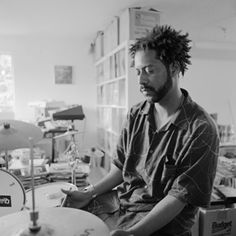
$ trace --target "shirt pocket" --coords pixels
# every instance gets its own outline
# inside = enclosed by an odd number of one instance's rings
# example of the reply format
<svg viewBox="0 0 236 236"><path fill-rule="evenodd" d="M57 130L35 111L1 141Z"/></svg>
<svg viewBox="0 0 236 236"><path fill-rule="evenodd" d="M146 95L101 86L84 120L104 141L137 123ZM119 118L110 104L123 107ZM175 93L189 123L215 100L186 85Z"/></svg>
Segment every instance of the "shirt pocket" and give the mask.
<svg viewBox="0 0 236 236"><path fill-rule="evenodd" d="M161 178L161 187L162 185L164 195L168 195L167 194L171 187L176 177L177 170L177 166L173 164L169 164L165 163L163 167L163 170Z"/></svg>

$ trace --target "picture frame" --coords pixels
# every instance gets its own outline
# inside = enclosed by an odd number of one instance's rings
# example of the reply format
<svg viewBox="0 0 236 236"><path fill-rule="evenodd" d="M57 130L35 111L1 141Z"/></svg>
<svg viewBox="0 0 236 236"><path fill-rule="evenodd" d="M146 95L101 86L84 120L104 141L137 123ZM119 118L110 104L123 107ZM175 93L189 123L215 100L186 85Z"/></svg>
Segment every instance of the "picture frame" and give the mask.
<svg viewBox="0 0 236 236"><path fill-rule="evenodd" d="M54 83L57 84L73 84L73 68L72 66L62 65L55 65L54 68Z"/></svg>

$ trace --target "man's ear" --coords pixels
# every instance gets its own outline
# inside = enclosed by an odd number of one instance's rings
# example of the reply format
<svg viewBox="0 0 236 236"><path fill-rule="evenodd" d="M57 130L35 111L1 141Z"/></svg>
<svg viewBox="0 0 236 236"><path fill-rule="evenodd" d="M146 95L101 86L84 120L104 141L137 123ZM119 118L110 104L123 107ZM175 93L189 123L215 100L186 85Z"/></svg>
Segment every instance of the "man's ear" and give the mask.
<svg viewBox="0 0 236 236"><path fill-rule="evenodd" d="M170 70L171 76L175 76L179 74L180 72L180 71L179 67L177 63L174 63L170 64Z"/></svg>

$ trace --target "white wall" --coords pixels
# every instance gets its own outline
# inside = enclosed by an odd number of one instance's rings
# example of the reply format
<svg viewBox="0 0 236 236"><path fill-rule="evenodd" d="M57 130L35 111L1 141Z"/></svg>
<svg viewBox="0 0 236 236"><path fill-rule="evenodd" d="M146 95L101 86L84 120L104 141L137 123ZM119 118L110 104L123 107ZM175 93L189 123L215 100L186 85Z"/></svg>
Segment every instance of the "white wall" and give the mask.
<svg viewBox="0 0 236 236"><path fill-rule="evenodd" d="M191 97L209 112L212 113L218 113L218 124L233 124L233 118L236 119L236 51L232 50L199 50L193 49L192 54L192 64L184 77L181 82L183 87L187 88L191 95Z"/></svg>
<svg viewBox="0 0 236 236"><path fill-rule="evenodd" d="M64 101L67 105L76 104L82 104L86 119L86 130L84 143L88 147L95 144L96 116L95 110L96 98L95 74L92 57L89 53L90 41L82 41L77 38L64 38L31 36L1 37L0 38L0 53L8 53L12 55L13 59L15 78L15 87L16 101L15 118L21 120L26 120L30 121L33 119L34 113L33 109L27 105L29 102L41 100L49 100ZM54 65L73 65L75 84L71 85L54 85Z"/></svg>
<svg viewBox="0 0 236 236"><path fill-rule="evenodd" d="M31 120L33 115L33 110L28 105L29 101L34 101L48 99L63 101L67 104L82 104L86 117L84 143L85 147L89 147L95 145L96 135L96 93L94 64L91 55L89 55L89 41L82 41L77 38L57 38L29 36L5 37L0 36L0 53L10 53L13 57L14 68L15 72L16 94L16 119ZM218 112L218 122L221 124L232 124L232 117L229 106L229 104L232 108L234 117L236 117L236 55L235 51L203 50L193 50L192 55L192 64L183 79L181 79L182 87L187 88L193 99L206 109L210 113ZM71 85L54 85L53 80L54 76L53 71L54 65L72 65L74 68L75 84Z"/></svg>

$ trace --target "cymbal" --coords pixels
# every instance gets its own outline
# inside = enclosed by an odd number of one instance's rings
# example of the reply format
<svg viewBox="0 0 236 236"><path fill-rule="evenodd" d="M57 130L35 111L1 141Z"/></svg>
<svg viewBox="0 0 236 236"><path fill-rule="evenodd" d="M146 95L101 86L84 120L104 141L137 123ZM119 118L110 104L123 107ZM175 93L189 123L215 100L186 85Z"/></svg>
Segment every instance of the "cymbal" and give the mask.
<svg viewBox="0 0 236 236"><path fill-rule="evenodd" d="M33 144L35 144L40 140L42 139L43 135L43 134L40 128L32 124L26 122L14 120L0 120L0 151L13 150L13 149L22 148L26 148L30 146L29 142L29 138L33 138Z"/></svg>
<svg viewBox="0 0 236 236"><path fill-rule="evenodd" d="M38 225L42 228L37 232L31 232L29 229L30 219L29 215L29 211L23 211L7 215L0 217L0 235L9 236L70 236L79 235L102 236L109 236L109 229L101 219L94 215L85 211L80 210L72 208L56 207L58 208L46 208L39 210L39 214Z"/></svg>
<svg viewBox="0 0 236 236"><path fill-rule="evenodd" d="M72 130L70 131L68 131L60 135L55 136L54 139L61 138L66 136L78 134L80 132Z"/></svg>

